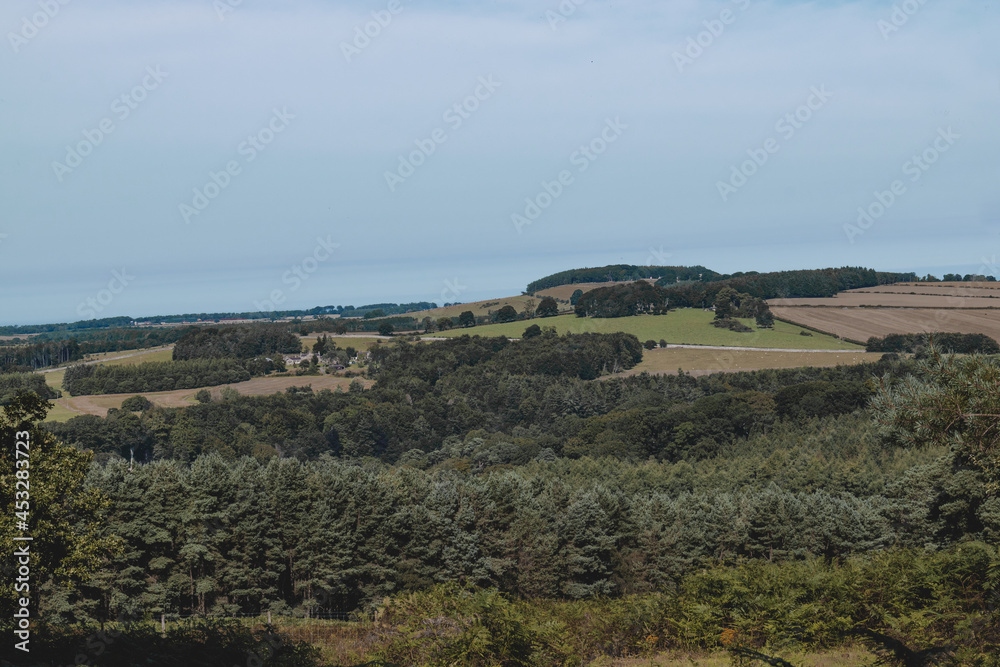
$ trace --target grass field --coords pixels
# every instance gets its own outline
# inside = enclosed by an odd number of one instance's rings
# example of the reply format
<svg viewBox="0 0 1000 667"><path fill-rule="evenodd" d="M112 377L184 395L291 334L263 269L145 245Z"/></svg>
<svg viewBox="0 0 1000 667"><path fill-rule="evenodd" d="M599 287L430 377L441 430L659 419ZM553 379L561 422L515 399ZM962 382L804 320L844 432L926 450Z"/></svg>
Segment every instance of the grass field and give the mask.
<svg viewBox="0 0 1000 667"><path fill-rule="evenodd" d="M623 332L635 334L641 341L665 339L669 344L683 344L765 348L859 350L859 346L828 335L814 333L810 336L800 335L801 327L783 322L776 322L773 329L757 329L751 320L741 320L756 330L750 333L738 333L710 326L715 314L699 309L680 309L665 315L655 316L649 315L621 318L579 318L573 315L564 315L548 318L451 330L436 335L448 337L471 335L520 337L527 326L534 324L544 327L554 326L559 334L592 332L601 333Z"/></svg>
<svg viewBox="0 0 1000 667"><path fill-rule="evenodd" d="M111 352L88 355L84 358L85 362L97 361L109 365L131 365L148 362L172 361L172 346L168 347L163 347L126 351Z"/></svg>

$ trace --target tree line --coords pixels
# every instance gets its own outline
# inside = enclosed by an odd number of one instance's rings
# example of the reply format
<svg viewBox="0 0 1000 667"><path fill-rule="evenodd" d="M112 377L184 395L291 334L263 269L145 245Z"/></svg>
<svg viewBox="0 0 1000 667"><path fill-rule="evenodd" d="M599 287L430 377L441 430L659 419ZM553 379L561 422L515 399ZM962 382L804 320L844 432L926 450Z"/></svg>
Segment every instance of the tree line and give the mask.
<svg viewBox="0 0 1000 667"><path fill-rule="evenodd" d="M702 266L685 267L663 266L640 266L620 264L601 267L575 269L559 272L531 282L526 289L526 294L533 294L539 291L563 285L581 283L636 281L651 278L657 278L669 283L704 280L709 282L723 276Z"/></svg>
<svg viewBox="0 0 1000 667"><path fill-rule="evenodd" d="M969 354L977 353L986 354L1000 354L1000 344L992 338L984 334L940 333L900 334L890 334L884 337L870 337L866 343L866 352L901 353L916 353L925 352L933 346L944 352L950 353Z"/></svg>
<svg viewBox="0 0 1000 667"><path fill-rule="evenodd" d="M671 307L707 307L713 304L719 291L727 287L759 299L831 297L840 291L915 280L915 273L897 273L881 272L861 267L843 267L837 268L759 273L752 272L740 275L726 276L711 282L695 282L671 285L669 281L659 280L657 284L668 289Z"/></svg>
<svg viewBox="0 0 1000 667"><path fill-rule="evenodd" d="M165 391L222 385L240 382L275 371L283 371L285 367L283 359L256 358L247 360L224 358L220 359L211 358L168 362L149 362L133 365L106 365L82 364L67 368L62 384L70 395L114 394Z"/></svg>

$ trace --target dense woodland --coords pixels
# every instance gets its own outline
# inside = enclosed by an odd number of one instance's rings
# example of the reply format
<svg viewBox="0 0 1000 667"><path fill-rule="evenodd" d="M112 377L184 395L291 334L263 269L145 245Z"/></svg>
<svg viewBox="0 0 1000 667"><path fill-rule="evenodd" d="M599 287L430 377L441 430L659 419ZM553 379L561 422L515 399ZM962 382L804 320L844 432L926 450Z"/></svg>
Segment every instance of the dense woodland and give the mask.
<svg viewBox="0 0 1000 667"><path fill-rule="evenodd" d="M871 352L898 353L926 353L933 346L942 351L951 353L964 354L980 353L985 354L1000 354L1000 343L985 334L938 333L929 334L893 334L883 337L870 337L866 343L866 351Z"/></svg>

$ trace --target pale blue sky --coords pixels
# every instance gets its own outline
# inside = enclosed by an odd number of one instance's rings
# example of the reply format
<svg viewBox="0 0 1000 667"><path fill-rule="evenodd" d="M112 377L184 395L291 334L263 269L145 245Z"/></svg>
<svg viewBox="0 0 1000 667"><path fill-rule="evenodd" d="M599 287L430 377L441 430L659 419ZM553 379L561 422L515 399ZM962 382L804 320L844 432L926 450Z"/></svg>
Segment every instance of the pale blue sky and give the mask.
<svg viewBox="0 0 1000 667"><path fill-rule="evenodd" d="M891 2L637 1L530 2L280 2L221 0L104 1L6 0L0 14L0 324L77 320L90 315L143 315L216 310L251 310L277 292L283 308L390 301L465 301L520 292L529 280L566 268L612 263L703 264L721 272L863 265L889 270L998 273L1000 240L1000 4L959 0ZM896 180L898 193L879 218L856 227L859 206L878 213ZM526 197L548 206L528 225ZM425 146L412 172L398 164L419 147ZM910 162L926 151L933 165Z"/></svg>

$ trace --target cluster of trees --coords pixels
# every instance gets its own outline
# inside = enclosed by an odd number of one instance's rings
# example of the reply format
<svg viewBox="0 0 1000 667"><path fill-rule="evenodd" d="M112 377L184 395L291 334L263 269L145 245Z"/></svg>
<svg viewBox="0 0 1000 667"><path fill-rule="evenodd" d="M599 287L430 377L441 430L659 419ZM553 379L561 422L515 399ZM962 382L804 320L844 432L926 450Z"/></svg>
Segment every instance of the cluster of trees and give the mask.
<svg viewBox="0 0 1000 667"><path fill-rule="evenodd" d="M574 311L577 317L591 317L608 318L633 316L643 314L659 315L667 312L670 305L668 291L643 280L630 283L598 288L587 292L578 297L574 306Z"/></svg>
<svg viewBox="0 0 1000 667"><path fill-rule="evenodd" d="M947 282L996 282L997 278L993 275L973 274L950 274L945 274L940 281ZM929 275L923 280L927 282L935 282L938 280L933 276Z"/></svg>
<svg viewBox="0 0 1000 667"><path fill-rule="evenodd" d="M774 319L766 301L748 294L740 293L731 287L724 287L716 294L715 303L715 323L718 327L721 322L725 322L725 326L736 331L751 331L751 329L737 322L731 318L754 318L758 326L765 327L773 327Z"/></svg>
<svg viewBox="0 0 1000 667"><path fill-rule="evenodd" d="M172 356L175 361L182 360L222 358L247 359L271 355L294 354L301 352L302 345L298 336L290 331L288 325L257 323L248 325L230 325L222 327L190 327L176 342Z"/></svg>
<svg viewBox="0 0 1000 667"><path fill-rule="evenodd" d="M134 365L78 365L67 368L62 385L72 395L130 393L164 391L212 386L240 382L275 371L285 371L283 358L270 359L261 357L247 360L224 358L195 359L169 362L150 362Z"/></svg>
<svg viewBox="0 0 1000 667"><path fill-rule="evenodd" d="M671 307L708 307L714 303L718 293L727 287L759 299L821 297L830 297L841 291L914 280L917 276L912 273L886 273L860 267L843 267L814 270L784 271L779 272L735 274L709 282L705 281L673 285L668 281L662 279L656 282L667 289Z"/></svg>
<svg viewBox="0 0 1000 667"><path fill-rule="evenodd" d="M61 392L49 386L42 375L30 372L18 372L14 373L0 373L0 405L7 405L19 391L32 392L45 399L52 399L61 397Z"/></svg>
<svg viewBox="0 0 1000 667"><path fill-rule="evenodd" d="M866 352L903 353L916 353L925 352L933 346L944 352L966 354L980 353L985 354L1000 354L1000 344L992 338L983 334L940 333L920 334L891 334L884 337L870 337L866 343Z"/></svg>
<svg viewBox="0 0 1000 667"><path fill-rule="evenodd" d="M600 267L567 270L553 274L529 283L526 289L526 294L533 294L539 291L562 285L581 283L634 281L650 278L658 278L670 283L704 280L708 281L718 279L721 275L702 266L685 267L663 266L640 266L620 264Z"/></svg>

